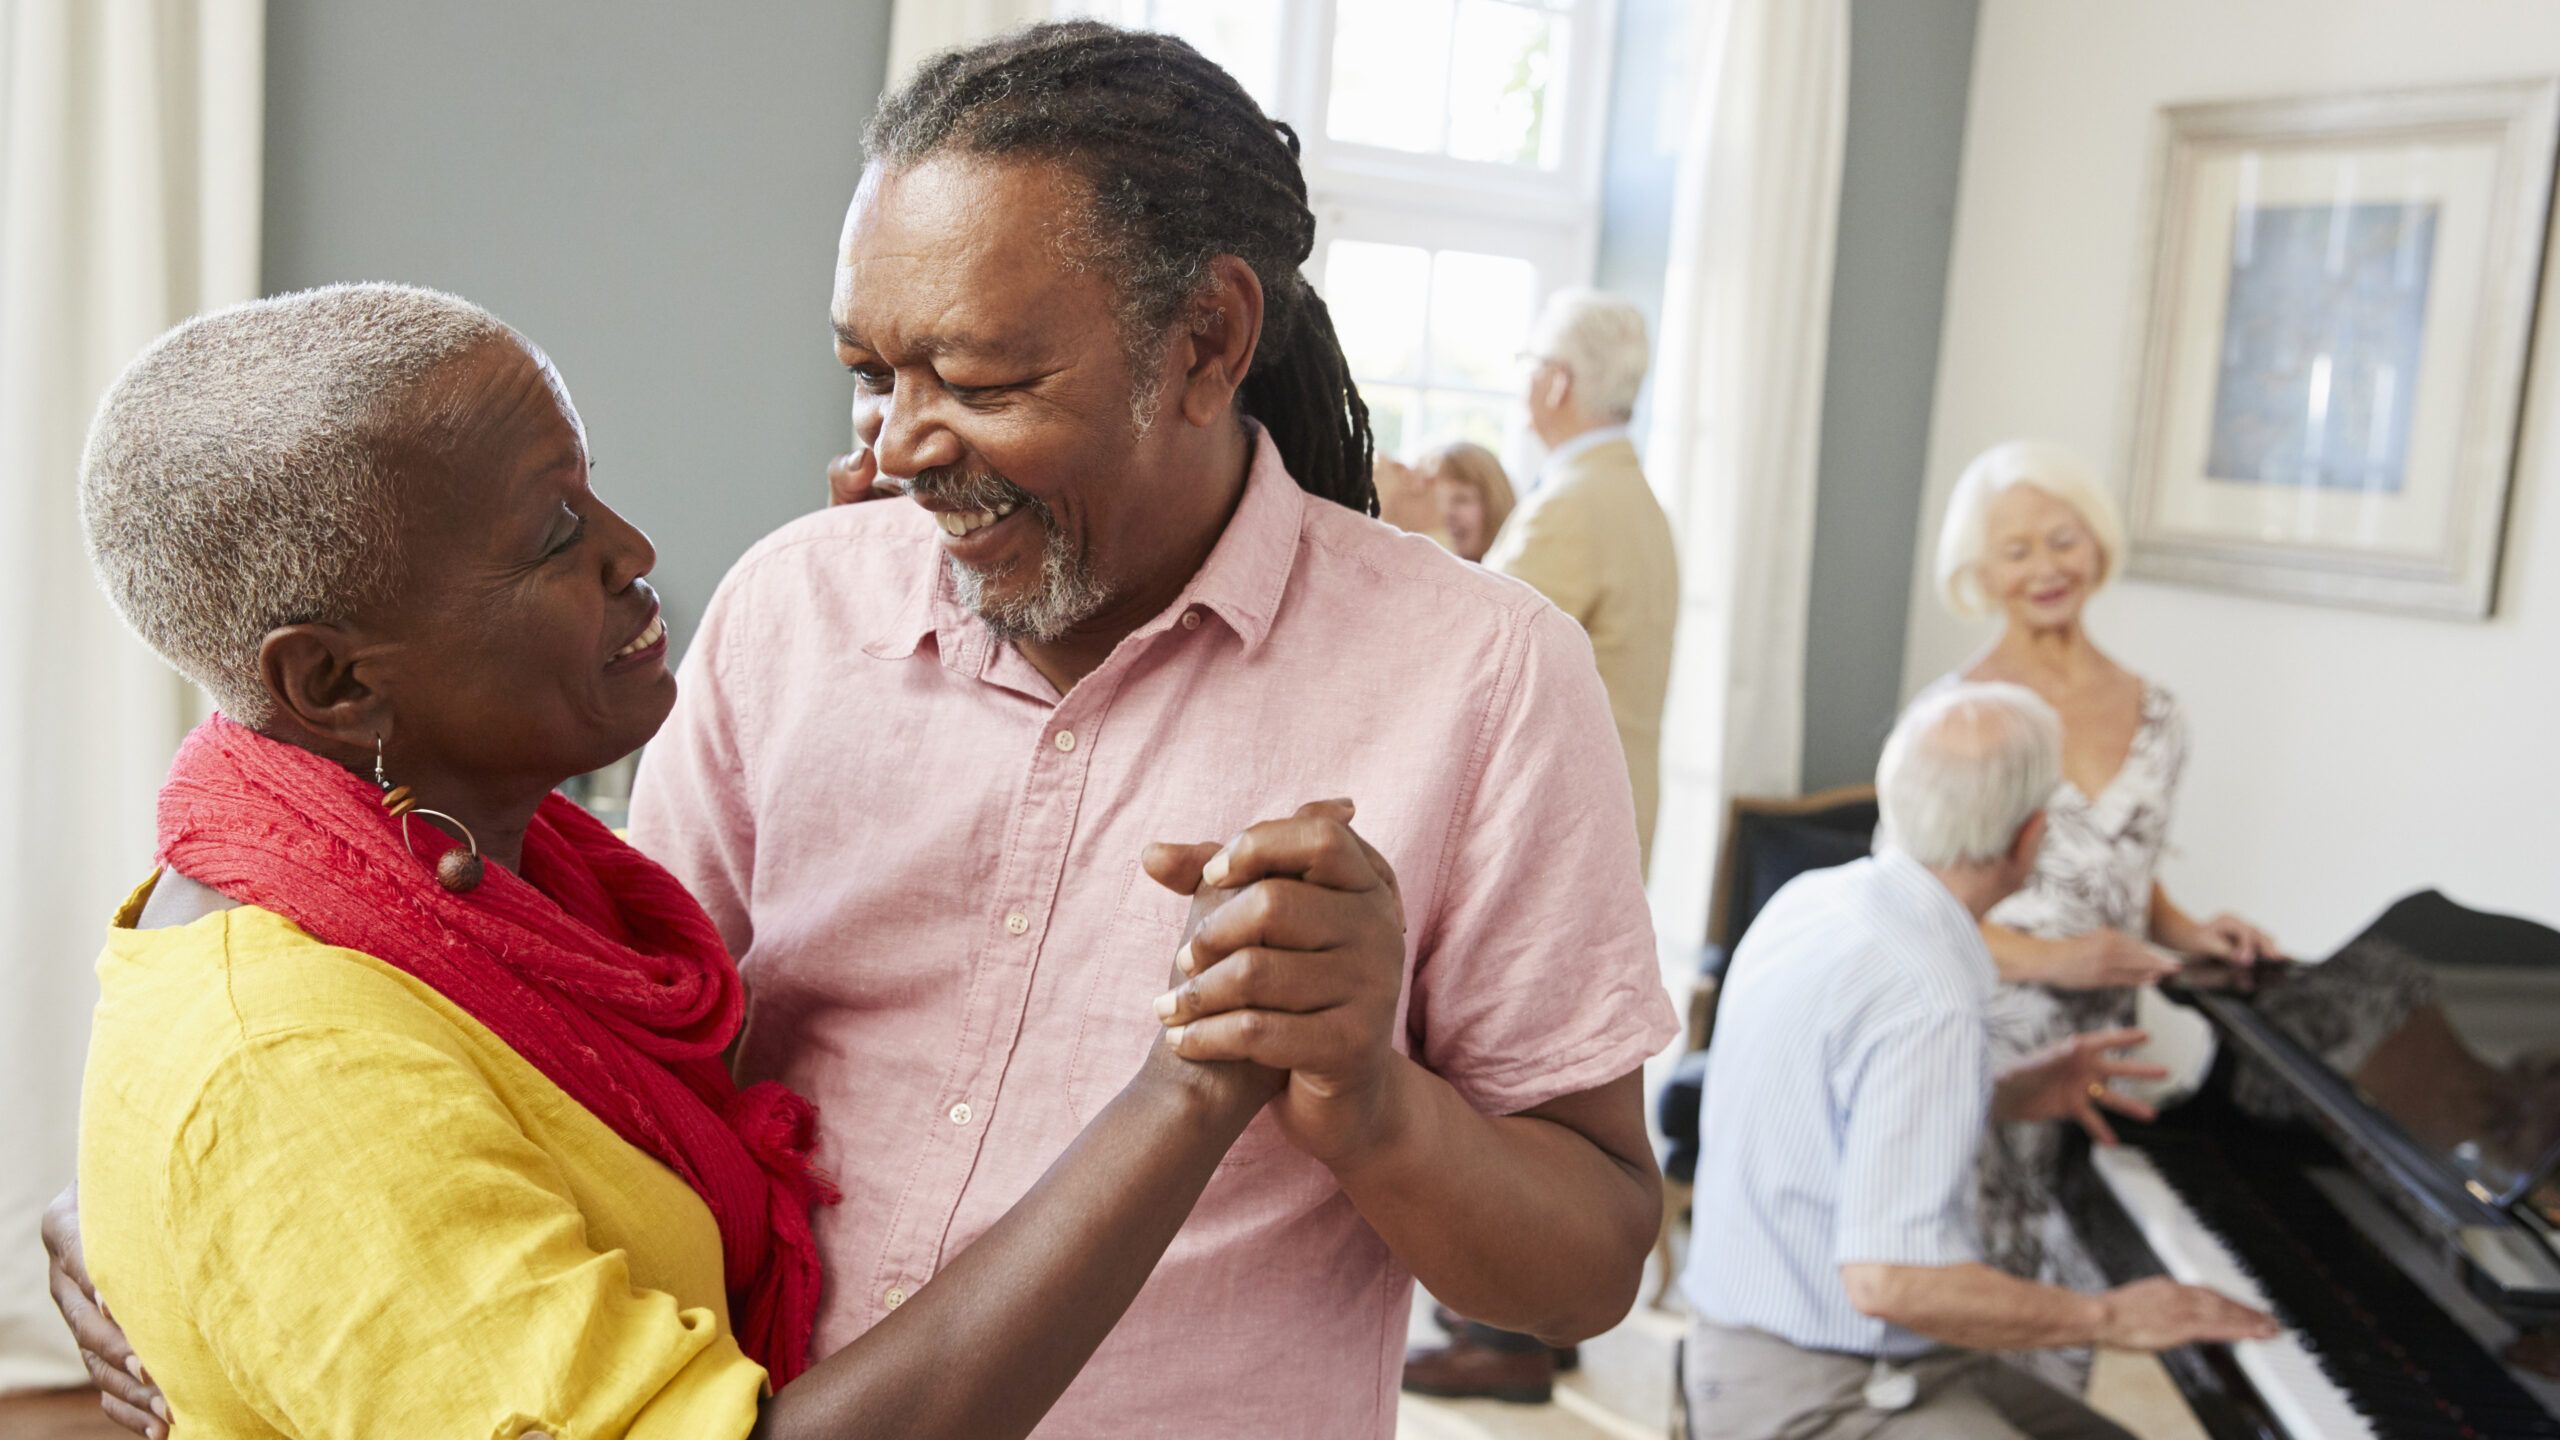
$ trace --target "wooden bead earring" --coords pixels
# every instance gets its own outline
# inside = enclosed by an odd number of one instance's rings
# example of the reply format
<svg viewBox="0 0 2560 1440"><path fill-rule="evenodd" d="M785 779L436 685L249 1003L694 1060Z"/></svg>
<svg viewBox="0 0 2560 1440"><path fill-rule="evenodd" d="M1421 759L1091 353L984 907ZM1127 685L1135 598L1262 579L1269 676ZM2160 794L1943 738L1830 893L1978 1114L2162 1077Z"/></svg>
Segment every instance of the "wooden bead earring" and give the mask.
<svg viewBox="0 0 2560 1440"><path fill-rule="evenodd" d="M409 817L414 814L445 821L461 832L467 848L447 850L433 867L438 884L451 893L466 893L476 888L484 877L484 865L471 829L457 818L443 812L422 808L408 786L394 786L388 779L385 768L383 740L377 734L374 782L384 791L381 802L389 814L399 819L404 846L415 854L409 833Z"/></svg>

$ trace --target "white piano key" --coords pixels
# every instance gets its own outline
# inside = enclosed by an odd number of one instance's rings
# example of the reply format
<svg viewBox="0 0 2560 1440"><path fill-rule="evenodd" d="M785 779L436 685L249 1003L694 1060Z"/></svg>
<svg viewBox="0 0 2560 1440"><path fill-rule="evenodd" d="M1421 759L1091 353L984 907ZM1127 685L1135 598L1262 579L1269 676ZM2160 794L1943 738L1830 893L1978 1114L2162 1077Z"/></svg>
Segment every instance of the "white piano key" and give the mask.
<svg viewBox="0 0 2560 1440"><path fill-rule="evenodd" d="M2172 1277L2184 1283L2208 1287L2262 1309L2273 1309L2267 1295L2228 1247L2184 1202L2140 1151L2125 1145L2093 1148L2093 1165ZM2242 1341L2231 1346L2235 1358L2288 1435L2307 1440L2377 1440L2379 1435L2291 1331L2271 1341Z"/></svg>

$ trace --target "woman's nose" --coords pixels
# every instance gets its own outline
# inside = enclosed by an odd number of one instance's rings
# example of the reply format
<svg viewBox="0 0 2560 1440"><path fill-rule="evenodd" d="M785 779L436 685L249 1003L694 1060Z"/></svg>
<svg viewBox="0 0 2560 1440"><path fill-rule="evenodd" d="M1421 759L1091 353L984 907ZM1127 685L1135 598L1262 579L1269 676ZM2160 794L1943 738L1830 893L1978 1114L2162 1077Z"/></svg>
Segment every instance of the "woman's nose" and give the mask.
<svg viewBox="0 0 2560 1440"><path fill-rule="evenodd" d="M654 570L657 560L654 544L643 531L609 507L604 507L611 543L605 546L607 567L606 580L610 592L618 593Z"/></svg>

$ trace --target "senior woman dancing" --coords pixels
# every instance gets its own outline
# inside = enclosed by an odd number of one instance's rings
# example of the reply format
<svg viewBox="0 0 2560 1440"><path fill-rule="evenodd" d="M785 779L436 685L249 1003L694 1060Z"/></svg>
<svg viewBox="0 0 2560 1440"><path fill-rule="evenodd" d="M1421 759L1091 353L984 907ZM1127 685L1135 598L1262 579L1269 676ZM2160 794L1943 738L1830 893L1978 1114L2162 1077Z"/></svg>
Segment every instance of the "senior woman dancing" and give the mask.
<svg viewBox="0 0 2560 1440"><path fill-rule="evenodd" d="M161 869L118 913L106 947L82 1124L79 1209L89 1271L191 1436L1020 1436L1032 1428L1126 1307L1275 1076L1154 1054L1018 1208L860 1341L807 1369L820 1275L808 1208L832 1194L811 1161L812 1109L776 1084L735 1087L721 1061L743 1018L741 981L710 920L674 880L552 789L646 742L675 699L648 540L590 490L587 437L559 377L539 351L482 309L430 291L367 284L305 292L201 317L164 336L119 379L101 408L81 472L83 511L97 572L131 626L222 706L181 748L160 804ZM169 1414L119 1417L158 1434Z"/></svg>

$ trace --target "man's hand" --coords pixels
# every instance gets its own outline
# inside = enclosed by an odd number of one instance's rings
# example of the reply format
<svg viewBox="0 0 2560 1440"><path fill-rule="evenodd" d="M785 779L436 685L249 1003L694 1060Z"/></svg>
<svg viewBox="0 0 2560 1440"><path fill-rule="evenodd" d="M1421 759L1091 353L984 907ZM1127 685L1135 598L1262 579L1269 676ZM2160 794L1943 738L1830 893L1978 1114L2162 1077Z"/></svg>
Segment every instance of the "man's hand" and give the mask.
<svg viewBox="0 0 2560 1440"><path fill-rule="evenodd" d="M85 1268L80 1238L76 1185L61 1192L46 1210L40 1230L49 1258L50 1294L72 1333L86 1367L100 1393L102 1410L114 1421L135 1433L157 1440L166 1435L171 1416L164 1397L150 1384L148 1374L95 1292Z"/></svg>
<svg viewBox="0 0 2560 1440"><path fill-rule="evenodd" d="M2002 1122L2031 1122L2067 1118L2075 1120L2099 1143L2113 1145L2117 1138L2100 1111L2107 1110L2147 1122L2156 1118L2155 1108L2112 1089L2108 1082L2118 1079L2160 1080L2169 1074L2165 1067L2122 1060L2114 1053L2142 1043L2149 1037L2140 1029L2123 1029L2072 1036L2028 1057L1997 1078L1993 1116Z"/></svg>
<svg viewBox="0 0 2560 1440"><path fill-rule="evenodd" d="M1393 1110L1390 1088L1402 1069L1391 1042L1404 972L1403 910L1392 867L1351 829L1352 803L1333 800L1303 807L1290 819L1257 824L1202 862L1201 883L1230 894L1217 904L1178 953L1177 968L1189 975L1157 1002L1169 1046L1186 1060L1247 1062L1290 1073L1277 1107L1280 1126L1294 1145L1332 1167L1354 1164L1381 1145ZM1150 875L1180 891L1184 866L1157 862L1198 856L1204 847L1159 846L1150 852Z"/></svg>
<svg viewBox="0 0 2560 1440"><path fill-rule="evenodd" d="M2100 1344L2120 1349L2151 1352L2199 1342L2222 1343L2276 1338L2282 1330L2273 1317L2207 1289L2156 1277L2121 1286L2100 1296L2105 1309L2097 1337Z"/></svg>

